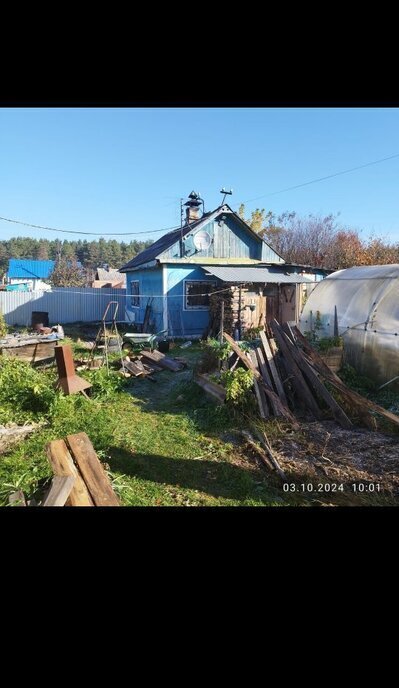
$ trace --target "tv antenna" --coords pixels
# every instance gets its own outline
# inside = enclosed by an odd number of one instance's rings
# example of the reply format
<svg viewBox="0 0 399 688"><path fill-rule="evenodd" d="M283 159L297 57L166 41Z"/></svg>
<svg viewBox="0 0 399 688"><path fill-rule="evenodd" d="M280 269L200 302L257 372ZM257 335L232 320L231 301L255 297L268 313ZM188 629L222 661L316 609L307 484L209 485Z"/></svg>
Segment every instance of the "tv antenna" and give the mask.
<svg viewBox="0 0 399 688"><path fill-rule="evenodd" d="M232 195L233 191L233 189L227 190L223 187L220 193L224 194L222 202L222 206L223 205L225 201L226 195Z"/></svg>

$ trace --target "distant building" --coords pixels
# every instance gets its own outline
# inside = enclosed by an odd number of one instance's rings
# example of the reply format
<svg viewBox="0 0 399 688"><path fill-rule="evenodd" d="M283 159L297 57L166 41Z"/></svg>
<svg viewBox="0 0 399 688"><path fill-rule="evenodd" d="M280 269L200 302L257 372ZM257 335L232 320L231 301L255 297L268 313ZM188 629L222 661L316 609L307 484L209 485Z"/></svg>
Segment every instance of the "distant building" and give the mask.
<svg viewBox="0 0 399 688"><path fill-rule="evenodd" d="M96 278L93 282L91 286L95 288L101 288L105 287L126 289L126 274L119 272L118 270L106 268L102 268L97 268L96 273Z"/></svg>
<svg viewBox="0 0 399 688"><path fill-rule="evenodd" d="M55 265L55 261L49 260L36 260L12 258L9 262L8 270L6 274L6 284L8 288L14 285L26 285L26 288L31 291L44 290L50 290L51 286L48 281ZM15 289L23 289L20 287L15 286Z"/></svg>

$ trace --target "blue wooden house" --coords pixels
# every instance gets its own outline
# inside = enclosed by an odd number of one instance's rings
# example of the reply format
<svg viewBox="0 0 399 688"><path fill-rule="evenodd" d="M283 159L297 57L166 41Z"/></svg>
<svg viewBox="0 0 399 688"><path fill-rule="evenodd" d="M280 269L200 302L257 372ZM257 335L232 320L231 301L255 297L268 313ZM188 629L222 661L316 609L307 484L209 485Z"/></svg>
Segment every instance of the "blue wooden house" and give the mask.
<svg viewBox="0 0 399 688"><path fill-rule="evenodd" d="M213 211L200 214L199 206L203 203L198 194L192 191L187 202L186 221L183 226L166 234L122 267L119 271L127 273L127 291L126 320L138 324L143 323L146 311L150 307L150 326L153 331L167 330L169 336L195 338L203 335L209 323L209 295L228 287L235 291L237 304L237 319L245 327L258 325L263 317L263 324L277 316L282 322L297 320L299 316L300 292L302 285L311 284L325 276L327 271L309 267L289 264L265 241L251 229L249 225L225 203Z"/></svg>

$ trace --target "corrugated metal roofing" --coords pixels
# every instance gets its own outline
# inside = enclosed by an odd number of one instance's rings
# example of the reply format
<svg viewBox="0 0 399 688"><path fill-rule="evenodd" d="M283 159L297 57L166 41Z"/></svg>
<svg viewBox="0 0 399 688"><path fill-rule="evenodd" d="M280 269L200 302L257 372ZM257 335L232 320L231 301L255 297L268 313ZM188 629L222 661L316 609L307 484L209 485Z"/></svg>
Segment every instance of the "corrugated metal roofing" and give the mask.
<svg viewBox="0 0 399 688"><path fill-rule="evenodd" d="M9 259L8 278L13 279L45 279L49 277L54 267L55 261L49 260L38 260L16 259Z"/></svg>
<svg viewBox="0 0 399 688"><path fill-rule="evenodd" d="M285 272L270 269L263 267L212 267L206 266L206 272L224 281L229 282L258 283L309 283L313 280L297 274L285 274Z"/></svg>

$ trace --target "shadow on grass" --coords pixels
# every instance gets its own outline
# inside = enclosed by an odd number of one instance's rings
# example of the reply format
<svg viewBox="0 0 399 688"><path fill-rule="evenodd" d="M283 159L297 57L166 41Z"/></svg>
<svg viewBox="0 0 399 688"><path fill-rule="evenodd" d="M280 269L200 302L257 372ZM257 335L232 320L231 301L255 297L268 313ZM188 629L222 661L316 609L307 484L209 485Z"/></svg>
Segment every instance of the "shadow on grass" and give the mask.
<svg viewBox="0 0 399 688"><path fill-rule="evenodd" d="M208 460L178 459L157 455L134 454L117 447L110 447L110 453L109 464L112 471L117 471L129 476L162 484L172 485L185 489L198 490L213 496L237 500L253 499L270 503L273 499L262 479L264 477L260 471L256 469L252 471L244 469L236 465Z"/></svg>
<svg viewBox="0 0 399 688"><path fill-rule="evenodd" d="M135 380L128 390L134 399L135 403L140 406L142 412L171 414L176 415L189 416L199 431L222 431L244 426L245 422L237 411L230 405L217 405L194 380L192 371L185 370L178 373L163 371L157 374L157 385L143 379Z"/></svg>

